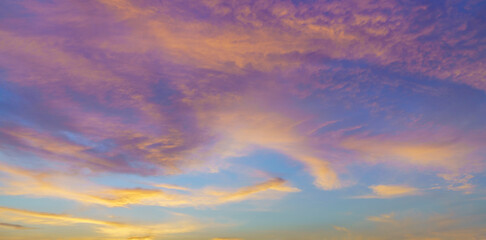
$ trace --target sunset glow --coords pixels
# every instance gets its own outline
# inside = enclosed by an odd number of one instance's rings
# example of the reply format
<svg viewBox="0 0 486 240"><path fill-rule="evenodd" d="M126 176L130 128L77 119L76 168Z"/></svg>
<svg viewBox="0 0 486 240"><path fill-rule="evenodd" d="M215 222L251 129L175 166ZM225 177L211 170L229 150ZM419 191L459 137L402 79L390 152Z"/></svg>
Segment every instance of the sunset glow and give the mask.
<svg viewBox="0 0 486 240"><path fill-rule="evenodd" d="M486 1L469 0L418 1L412 0L60 0L2 0L0 4L0 240L33 240L56 239L83 240L155 239L180 240L255 240L394 239L449 240L486 239Z"/></svg>

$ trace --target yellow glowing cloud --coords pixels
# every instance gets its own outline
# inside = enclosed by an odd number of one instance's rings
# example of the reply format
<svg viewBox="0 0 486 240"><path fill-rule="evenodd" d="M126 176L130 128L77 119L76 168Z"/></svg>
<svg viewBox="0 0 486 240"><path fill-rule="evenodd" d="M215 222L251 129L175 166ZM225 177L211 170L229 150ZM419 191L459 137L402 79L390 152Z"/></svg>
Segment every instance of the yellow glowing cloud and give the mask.
<svg viewBox="0 0 486 240"><path fill-rule="evenodd" d="M25 222L40 224L59 225L73 224L82 223L101 225L120 226L124 224L116 222L98 220L94 219L73 217L68 215L60 214L56 214L41 212L31 211L19 209L4 207L0 207L0 212L5 213L12 213L21 217L22 221ZM27 216L29 218L23 218Z"/></svg>
<svg viewBox="0 0 486 240"><path fill-rule="evenodd" d="M191 191L191 189L183 187L177 185L169 184L165 184L162 183L158 184L154 184L153 186L161 188L177 190L186 191Z"/></svg>
<svg viewBox="0 0 486 240"><path fill-rule="evenodd" d="M127 236L131 236L131 239L153 239L154 237L169 234L192 232L201 229L203 225L192 220L186 220L182 221L176 221L168 223L147 225L129 225L121 227L106 226L102 226L97 228L97 232L111 237L126 238Z"/></svg>
<svg viewBox="0 0 486 240"><path fill-rule="evenodd" d="M420 194L421 193L420 189L404 185L375 185L369 187L373 192L374 193L370 195L358 196L354 198L393 198L407 196Z"/></svg>
<svg viewBox="0 0 486 240"><path fill-rule="evenodd" d="M268 190L273 190L285 192L296 192L300 191L300 190L296 188L290 187L284 185L286 181L282 179L278 178L259 184L248 187L245 187L241 188L235 192L227 194L222 197L223 200L234 201L249 198L247 197L256 193Z"/></svg>
<svg viewBox="0 0 486 240"><path fill-rule="evenodd" d="M173 221L169 223L153 224L137 225L125 223L85 218L75 217L65 214L57 214L25 210L5 207L0 207L0 217L36 225L46 225L57 226L77 224L88 224L95 225L95 231L105 236L118 238L145 239L151 239L155 236L178 233L191 232L201 228L203 225L191 219L185 219Z"/></svg>
<svg viewBox="0 0 486 240"><path fill-rule="evenodd" d="M140 188L114 188L95 184L80 176L57 173L38 173L27 170L1 165L0 172L4 172L3 181L3 186L0 190L3 194L12 195L26 195L46 197L54 197L68 199L89 204L97 204L112 207L119 207L129 205L151 205L176 207L183 206L206 206L222 204L250 199L259 199L279 196L283 193L294 192L300 191L299 189L289 186L285 180L279 178L271 179L262 183L237 189L232 191L209 188L197 190L191 190L186 188L169 185L174 190L184 189L186 193L170 192L158 189ZM160 185L168 187L164 184Z"/></svg>

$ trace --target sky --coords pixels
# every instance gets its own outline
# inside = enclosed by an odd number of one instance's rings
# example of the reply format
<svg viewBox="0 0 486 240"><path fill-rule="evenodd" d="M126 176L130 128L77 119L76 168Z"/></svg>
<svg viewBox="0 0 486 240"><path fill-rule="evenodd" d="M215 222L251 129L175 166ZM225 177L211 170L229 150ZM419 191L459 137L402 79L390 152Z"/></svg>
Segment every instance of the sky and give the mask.
<svg viewBox="0 0 486 240"><path fill-rule="evenodd" d="M2 0L0 4L0 239L137 240L357 240L412 239L425 240L486 239L486 2L479 0L179 0Z"/></svg>

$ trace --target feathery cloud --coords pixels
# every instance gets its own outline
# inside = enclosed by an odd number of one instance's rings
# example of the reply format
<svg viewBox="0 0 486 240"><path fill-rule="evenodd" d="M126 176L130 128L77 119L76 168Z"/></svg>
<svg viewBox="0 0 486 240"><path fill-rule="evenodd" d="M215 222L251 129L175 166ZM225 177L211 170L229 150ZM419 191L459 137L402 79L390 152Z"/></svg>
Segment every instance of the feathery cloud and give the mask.
<svg viewBox="0 0 486 240"><path fill-rule="evenodd" d="M371 189L373 193L369 195L357 196L355 198L393 198L402 197L406 196L417 195L421 193L420 189L413 187L412 187L405 185L374 185L369 187Z"/></svg>

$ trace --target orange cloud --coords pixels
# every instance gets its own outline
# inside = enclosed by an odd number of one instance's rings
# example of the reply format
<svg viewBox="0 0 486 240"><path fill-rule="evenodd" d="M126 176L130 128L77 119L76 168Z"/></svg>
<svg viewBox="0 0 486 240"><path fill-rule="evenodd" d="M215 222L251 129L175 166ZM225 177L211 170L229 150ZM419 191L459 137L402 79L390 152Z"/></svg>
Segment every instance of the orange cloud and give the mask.
<svg viewBox="0 0 486 240"><path fill-rule="evenodd" d="M464 142L452 141L442 141L409 139L401 140L393 138L390 139L383 136L381 137L357 138L350 138L343 141L342 146L348 149L356 151L362 155L363 157L371 162L398 163L403 163L421 167L425 167L455 171L458 171L465 167L470 168L475 165L476 158L472 155L477 148L474 144L469 144ZM403 138L410 138L408 135Z"/></svg>
<svg viewBox="0 0 486 240"><path fill-rule="evenodd" d="M404 185L376 185L368 187L373 191L373 194L369 195L358 196L354 198L395 198L400 197L420 194L421 192L419 189L412 187Z"/></svg>
<svg viewBox="0 0 486 240"><path fill-rule="evenodd" d="M396 221L394 219L395 214L393 213L389 213L391 214L384 214L377 216L371 216L367 218L367 220L375 222L386 223L395 223Z"/></svg>
<svg viewBox="0 0 486 240"><path fill-rule="evenodd" d="M471 178L475 177L474 176L470 174L466 174L462 175L457 173L454 173L450 174L438 174L438 176L442 178L448 182L449 184L446 188L453 191L462 191L467 194L473 193L472 192L475 187L474 185L469 182Z"/></svg>
<svg viewBox="0 0 486 240"><path fill-rule="evenodd" d="M462 191L465 193L471 193L475 186L468 181L473 177L472 173L484 170L484 164L481 159L480 155L481 147L480 149L481 142L475 142L473 137L464 140L450 137L449 131L443 131L442 135L426 133L416 135L414 134L406 134L393 137L380 136L372 137L363 137L359 138L355 137L345 139L341 144L344 148L355 151L362 158L372 163L383 163L394 166L411 166L427 170L432 170L442 172L437 175L444 179L448 184L447 189L455 191Z"/></svg>

